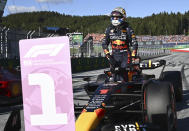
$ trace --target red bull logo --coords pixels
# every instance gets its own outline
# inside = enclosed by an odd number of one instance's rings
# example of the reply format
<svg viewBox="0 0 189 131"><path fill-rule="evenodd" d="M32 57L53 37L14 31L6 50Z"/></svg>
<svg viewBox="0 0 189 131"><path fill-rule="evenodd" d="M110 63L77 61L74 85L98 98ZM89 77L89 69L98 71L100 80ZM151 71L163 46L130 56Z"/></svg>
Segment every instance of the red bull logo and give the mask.
<svg viewBox="0 0 189 131"><path fill-rule="evenodd" d="M125 44L125 41L117 40L116 40L112 42L114 43L112 44L120 45Z"/></svg>

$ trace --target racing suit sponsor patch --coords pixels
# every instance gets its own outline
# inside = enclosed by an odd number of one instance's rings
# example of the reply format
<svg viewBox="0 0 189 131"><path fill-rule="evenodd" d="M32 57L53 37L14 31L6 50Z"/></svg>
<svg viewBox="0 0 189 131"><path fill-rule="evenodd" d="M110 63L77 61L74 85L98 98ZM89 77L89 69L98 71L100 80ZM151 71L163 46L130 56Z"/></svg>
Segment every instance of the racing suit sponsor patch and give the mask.
<svg viewBox="0 0 189 131"><path fill-rule="evenodd" d="M110 39L113 40L126 40L126 35L123 35L119 36L110 36Z"/></svg>

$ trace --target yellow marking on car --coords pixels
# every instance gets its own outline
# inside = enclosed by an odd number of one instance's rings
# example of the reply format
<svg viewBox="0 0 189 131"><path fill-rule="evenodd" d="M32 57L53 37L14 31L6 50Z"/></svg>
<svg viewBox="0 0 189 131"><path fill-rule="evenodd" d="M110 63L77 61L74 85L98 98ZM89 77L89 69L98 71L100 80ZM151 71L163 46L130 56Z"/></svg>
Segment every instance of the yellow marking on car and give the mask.
<svg viewBox="0 0 189 131"><path fill-rule="evenodd" d="M21 94L21 87L20 83L14 83L12 84L12 88L11 92L12 96L17 96Z"/></svg>
<svg viewBox="0 0 189 131"><path fill-rule="evenodd" d="M149 66L150 68L152 63L150 59L149 61Z"/></svg>
<svg viewBox="0 0 189 131"><path fill-rule="evenodd" d="M81 114L80 115L79 117L76 121L76 131L90 131L94 129L95 129L95 128L98 124L100 120L95 112L85 112Z"/></svg>
<svg viewBox="0 0 189 131"><path fill-rule="evenodd" d="M139 130L139 126L137 122L135 123L136 125L137 130Z"/></svg>

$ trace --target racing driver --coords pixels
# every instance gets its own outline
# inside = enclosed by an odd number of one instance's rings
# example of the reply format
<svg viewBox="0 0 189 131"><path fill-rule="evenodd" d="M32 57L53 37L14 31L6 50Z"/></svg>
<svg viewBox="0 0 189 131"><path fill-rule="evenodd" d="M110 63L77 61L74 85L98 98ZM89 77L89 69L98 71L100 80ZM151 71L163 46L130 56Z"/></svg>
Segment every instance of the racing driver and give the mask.
<svg viewBox="0 0 189 131"><path fill-rule="evenodd" d="M133 59L134 58L135 58L137 54L138 44L134 32L126 20L126 14L125 10L121 7L116 7L111 13L111 25L109 25L106 29L104 37L102 43L102 47L106 56L110 63L110 70L114 78L115 68L115 67L119 67L120 73L121 71L121 76L123 77L123 81L127 81L128 79L128 74L126 70L127 64L131 61L130 58L131 54ZM112 51L110 55L110 53L108 47L111 42Z"/></svg>

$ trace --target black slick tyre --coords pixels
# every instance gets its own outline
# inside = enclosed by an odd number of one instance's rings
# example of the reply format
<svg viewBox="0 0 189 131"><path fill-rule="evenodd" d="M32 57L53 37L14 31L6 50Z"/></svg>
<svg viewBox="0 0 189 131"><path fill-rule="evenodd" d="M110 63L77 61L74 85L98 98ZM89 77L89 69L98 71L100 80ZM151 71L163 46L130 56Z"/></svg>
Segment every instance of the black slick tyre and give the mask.
<svg viewBox="0 0 189 131"><path fill-rule="evenodd" d="M174 131L175 128L176 130L176 121L177 119L175 107L175 101L173 88L171 87L170 83L166 82L154 81L152 81L148 83L149 84L145 87L144 94L144 110L146 110L146 114L145 119L146 122L152 125L152 127L156 127L155 128L150 130L151 131Z"/></svg>

